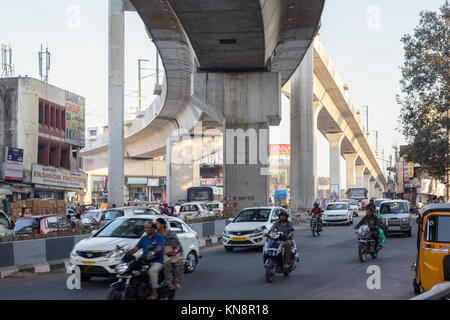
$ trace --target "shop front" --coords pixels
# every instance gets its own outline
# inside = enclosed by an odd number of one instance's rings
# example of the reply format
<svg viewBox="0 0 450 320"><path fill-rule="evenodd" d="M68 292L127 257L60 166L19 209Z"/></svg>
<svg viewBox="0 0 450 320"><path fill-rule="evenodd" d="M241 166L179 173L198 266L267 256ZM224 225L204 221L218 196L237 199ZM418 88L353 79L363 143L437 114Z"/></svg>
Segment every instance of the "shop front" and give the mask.
<svg viewBox="0 0 450 320"><path fill-rule="evenodd" d="M82 190L86 188L87 178L87 174L77 171L73 171L51 167L35 164L32 167L32 181L34 188L34 198L61 200L65 200L69 193L73 193L81 195Z"/></svg>
<svg viewBox="0 0 450 320"><path fill-rule="evenodd" d="M128 191L129 197L129 201L138 202L149 201L148 182L148 178L128 178L127 181Z"/></svg>

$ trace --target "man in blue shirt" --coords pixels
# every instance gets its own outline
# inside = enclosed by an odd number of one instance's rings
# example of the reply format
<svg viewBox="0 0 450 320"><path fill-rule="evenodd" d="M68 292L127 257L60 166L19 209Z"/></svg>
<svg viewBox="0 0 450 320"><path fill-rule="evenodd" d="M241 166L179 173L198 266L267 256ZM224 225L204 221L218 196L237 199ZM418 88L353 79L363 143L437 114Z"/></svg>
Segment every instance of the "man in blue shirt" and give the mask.
<svg viewBox="0 0 450 320"><path fill-rule="evenodd" d="M147 298L150 300L154 300L158 298L158 293L157 289L159 288L158 277L159 272L162 270L163 266L164 237L156 231L156 225L152 222L146 222L144 229L146 234L140 239L135 248L131 249L126 253L132 254L136 253L138 250L142 249L145 256L147 260L151 261L151 266L149 270L149 275L152 288L152 294Z"/></svg>

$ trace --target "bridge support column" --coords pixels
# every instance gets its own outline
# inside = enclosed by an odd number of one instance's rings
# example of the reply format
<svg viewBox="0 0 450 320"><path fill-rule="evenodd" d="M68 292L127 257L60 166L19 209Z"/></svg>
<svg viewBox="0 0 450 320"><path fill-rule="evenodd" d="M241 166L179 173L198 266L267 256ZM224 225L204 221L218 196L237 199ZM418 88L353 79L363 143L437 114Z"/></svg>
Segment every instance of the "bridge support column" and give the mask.
<svg viewBox="0 0 450 320"><path fill-rule="evenodd" d="M202 137L193 137L184 135L186 136L169 136L166 141L166 202L174 204L178 201L185 201L187 198L187 189L191 187L196 187L200 186L200 164L202 148Z"/></svg>
<svg viewBox="0 0 450 320"><path fill-rule="evenodd" d="M348 153L343 155L346 161L346 181L347 189L351 187L355 187L356 185L355 172L355 161L358 155L357 153Z"/></svg>
<svg viewBox="0 0 450 320"><path fill-rule="evenodd" d="M360 188L364 187L363 180L363 172L365 168L365 165L355 165L356 183L356 187L360 187Z"/></svg>
<svg viewBox="0 0 450 320"><path fill-rule="evenodd" d="M224 167L224 197L231 197L236 199L225 202L236 206L226 208L228 215L233 216L240 210L246 207L267 205L269 201L269 137L268 130L270 125L279 125L281 118L281 82L279 73L263 72L244 72L242 73L196 73L193 78L192 99L199 108L218 119L222 117L223 129Z"/></svg>
<svg viewBox="0 0 450 320"><path fill-rule="evenodd" d="M291 212L294 214L300 214L301 219L305 218L307 210L313 206L317 191L317 174L316 143L317 117L321 107L318 102L313 103L313 48L310 46L302 62L294 74L291 80L291 95L290 99L291 129L291 181L290 185L291 197Z"/></svg>
<svg viewBox="0 0 450 320"><path fill-rule="evenodd" d="M377 197L376 191L375 188L375 184L378 182L375 180L370 180L369 183L369 194L370 198L375 197L373 198Z"/></svg>
<svg viewBox="0 0 450 320"><path fill-rule="evenodd" d="M371 174L369 173L363 173L363 187L367 189L368 190L367 195L368 199L370 199L370 194L369 181L371 177Z"/></svg>
<svg viewBox="0 0 450 320"><path fill-rule="evenodd" d="M330 199L335 200L339 199L341 186L340 183L340 170L341 148L341 143L344 137L344 134L340 132L341 133L330 133L326 134L329 143L330 149Z"/></svg>
<svg viewBox="0 0 450 320"><path fill-rule="evenodd" d="M109 62L108 101L108 195L108 205L114 204L119 207L124 205L124 13L122 0L109 0Z"/></svg>

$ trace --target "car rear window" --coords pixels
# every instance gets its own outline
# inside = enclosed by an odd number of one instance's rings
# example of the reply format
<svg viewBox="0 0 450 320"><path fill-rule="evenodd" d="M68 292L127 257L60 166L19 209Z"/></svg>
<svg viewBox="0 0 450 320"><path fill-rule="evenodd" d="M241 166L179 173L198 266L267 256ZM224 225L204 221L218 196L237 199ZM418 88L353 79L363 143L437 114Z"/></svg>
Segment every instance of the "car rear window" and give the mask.
<svg viewBox="0 0 450 320"><path fill-rule="evenodd" d="M327 206L326 210L347 210L347 204L331 204Z"/></svg>

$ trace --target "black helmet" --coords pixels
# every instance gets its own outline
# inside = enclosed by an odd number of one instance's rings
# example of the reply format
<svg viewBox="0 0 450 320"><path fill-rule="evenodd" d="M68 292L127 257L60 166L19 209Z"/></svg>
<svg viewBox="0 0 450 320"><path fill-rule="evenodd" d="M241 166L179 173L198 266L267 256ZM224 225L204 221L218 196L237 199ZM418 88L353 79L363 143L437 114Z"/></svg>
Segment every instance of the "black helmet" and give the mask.
<svg viewBox="0 0 450 320"><path fill-rule="evenodd" d="M278 215L279 218L281 215L285 215L287 219L289 216L289 214L285 211L284 210L280 211L280 213Z"/></svg>
<svg viewBox="0 0 450 320"><path fill-rule="evenodd" d="M314 206L318 206L320 205L316 202L315 201Z"/></svg>

